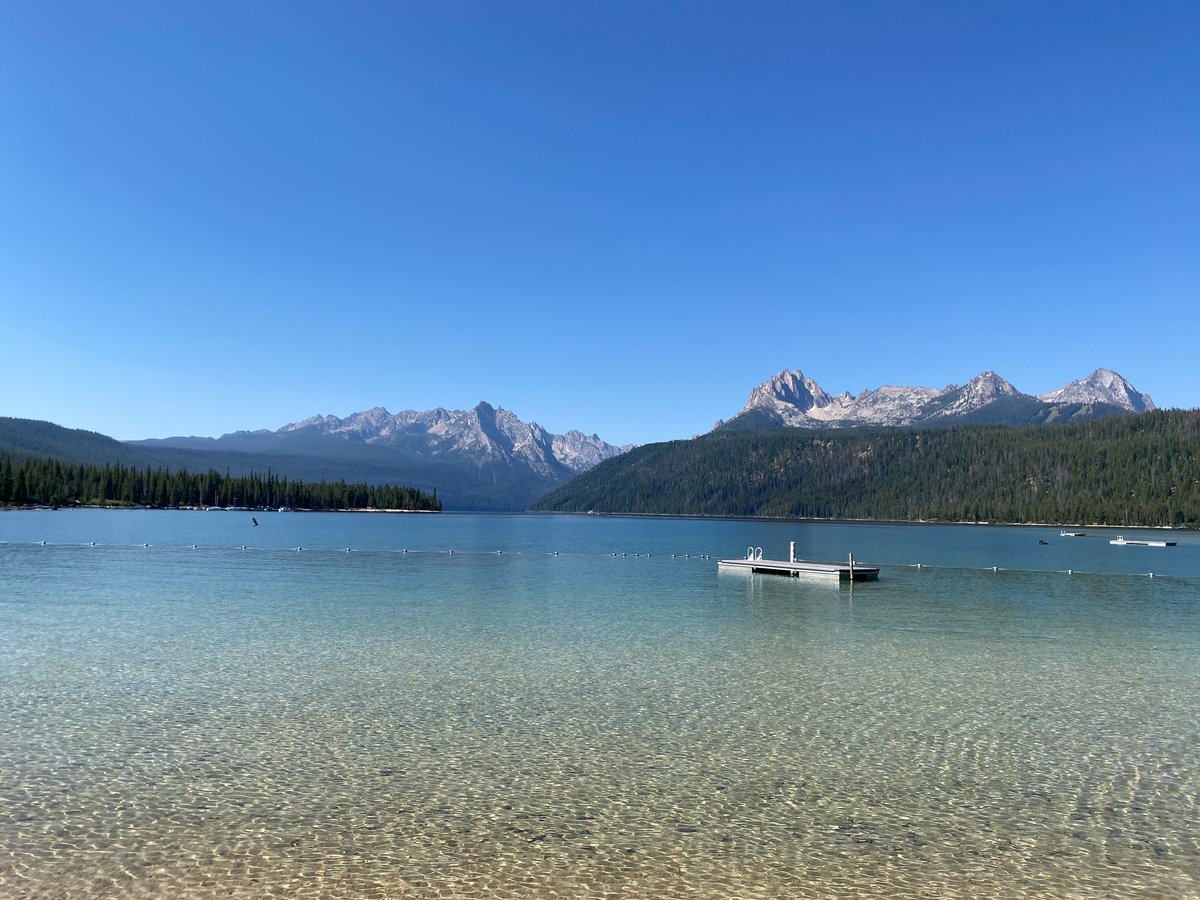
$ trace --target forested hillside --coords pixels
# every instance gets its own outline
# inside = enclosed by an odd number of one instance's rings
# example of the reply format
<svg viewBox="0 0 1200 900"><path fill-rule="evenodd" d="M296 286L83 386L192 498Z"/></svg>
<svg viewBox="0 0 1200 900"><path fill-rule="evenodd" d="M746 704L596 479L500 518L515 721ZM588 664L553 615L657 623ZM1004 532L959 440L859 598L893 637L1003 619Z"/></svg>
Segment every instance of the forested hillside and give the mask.
<svg viewBox="0 0 1200 900"><path fill-rule="evenodd" d="M253 508L291 507L320 510L368 509L441 510L437 497L409 487L338 482L290 480L270 473L241 476L222 475L215 471L196 473L114 465L68 463L56 460L4 456L0 458L0 505L103 505L169 507L192 506L233 506Z"/></svg>
<svg viewBox="0 0 1200 900"><path fill-rule="evenodd" d="M1200 527L1200 411L1169 410L1067 425L1027 427L976 426L812 433L790 429L720 431L692 440L648 445L603 463L536 502L532 509L654 514L879 519L883 520L1081 523Z"/></svg>
<svg viewBox="0 0 1200 900"><path fill-rule="evenodd" d="M69 429L46 421L0 417L0 453L21 457L68 459L75 462L103 464L107 463L139 466L152 463L152 454L138 447L129 445L99 433L78 429Z"/></svg>

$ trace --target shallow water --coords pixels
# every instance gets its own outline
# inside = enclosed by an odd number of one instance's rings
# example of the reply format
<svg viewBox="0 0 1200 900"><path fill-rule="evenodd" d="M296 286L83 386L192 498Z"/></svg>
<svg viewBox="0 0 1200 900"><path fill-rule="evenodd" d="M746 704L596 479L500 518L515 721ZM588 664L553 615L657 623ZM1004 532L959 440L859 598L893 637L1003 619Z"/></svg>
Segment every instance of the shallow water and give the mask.
<svg viewBox="0 0 1200 900"><path fill-rule="evenodd" d="M646 897L917 896L1200 896L1200 656L1200 540L1180 534L1178 548L1111 548L1108 534L1060 540L1055 529L875 526L524 516L430 516L65 511L0 514L0 822L0 896ZM766 556L785 556L791 539L800 557L883 564L879 583L855 585L717 572L716 559L763 545Z"/></svg>

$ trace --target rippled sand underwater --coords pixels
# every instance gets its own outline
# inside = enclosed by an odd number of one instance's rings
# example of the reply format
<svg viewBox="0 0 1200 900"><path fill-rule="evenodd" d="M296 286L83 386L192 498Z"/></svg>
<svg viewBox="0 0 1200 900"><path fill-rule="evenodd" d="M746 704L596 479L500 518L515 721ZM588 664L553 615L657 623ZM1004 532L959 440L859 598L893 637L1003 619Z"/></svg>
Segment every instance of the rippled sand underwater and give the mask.
<svg viewBox="0 0 1200 900"><path fill-rule="evenodd" d="M7 897L445 897L1200 896L1200 755L1197 591L1194 582L888 571L865 589L716 573L713 561L539 557L372 559L326 555L151 552L0 547L7 598L1 602L0 895Z"/></svg>

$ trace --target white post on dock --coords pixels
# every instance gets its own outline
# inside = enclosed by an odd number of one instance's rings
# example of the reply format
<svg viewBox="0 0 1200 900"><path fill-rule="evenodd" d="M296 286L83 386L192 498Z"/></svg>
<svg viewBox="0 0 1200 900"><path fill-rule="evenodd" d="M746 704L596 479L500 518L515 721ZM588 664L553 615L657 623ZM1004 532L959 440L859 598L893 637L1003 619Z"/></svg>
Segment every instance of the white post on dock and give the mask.
<svg viewBox="0 0 1200 900"><path fill-rule="evenodd" d="M795 554L795 541L791 541L789 547L789 563L793 563L796 561Z"/></svg>
<svg viewBox="0 0 1200 900"><path fill-rule="evenodd" d="M854 579L854 560L852 552L849 555L849 574L850 582L852 583Z"/></svg>

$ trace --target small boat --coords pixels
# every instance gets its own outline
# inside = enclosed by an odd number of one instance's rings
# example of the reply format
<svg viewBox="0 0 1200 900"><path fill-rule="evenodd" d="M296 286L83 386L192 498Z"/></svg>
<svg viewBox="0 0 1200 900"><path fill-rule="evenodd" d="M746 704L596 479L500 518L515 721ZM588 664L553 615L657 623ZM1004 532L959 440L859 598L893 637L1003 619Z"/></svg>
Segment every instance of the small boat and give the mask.
<svg viewBox="0 0 1200 900"><path fill-rule="evenodd" d="M1131 540L1125 539L1122 535L1117 538L1108 542L1112 545L1123 546L1138 546L1161 547L1176 546L1176 541L1150 540Z"/></svg>
<svg viewBox="0 0 1200 900"><path fill-rule="evenodd" d="M1077 531L1068 531L1064 530L1060 532L1060 537L1082 537L1086 536L1085 532Z"/></svg>

